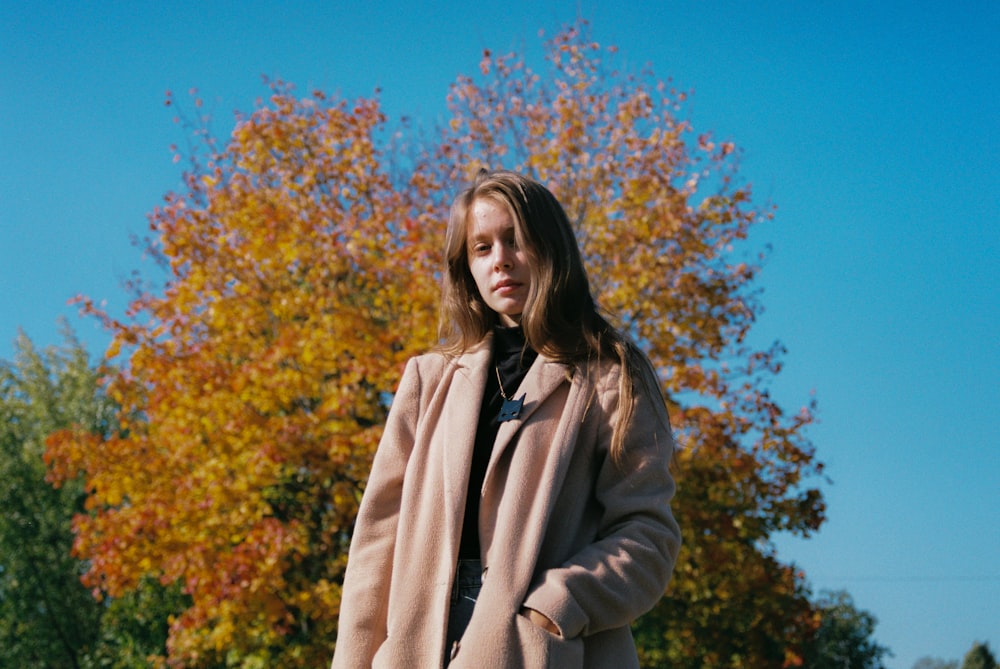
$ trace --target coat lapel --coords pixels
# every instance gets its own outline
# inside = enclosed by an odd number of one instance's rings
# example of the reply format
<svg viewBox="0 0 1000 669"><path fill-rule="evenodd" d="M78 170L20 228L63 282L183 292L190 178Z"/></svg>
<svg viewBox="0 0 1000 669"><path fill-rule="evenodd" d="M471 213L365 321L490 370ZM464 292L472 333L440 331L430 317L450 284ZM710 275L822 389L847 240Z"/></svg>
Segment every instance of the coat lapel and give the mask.
<svg viewBox="0 0 1000 669"><path fill-rule="evenodd" d="M488 338L483 342L459 356L454 363L454 368L439 424L444 427L445 442L441 450L443 457L442 467L445 484L445 499L452 503L450 516L453 523L460 531L464 509L476 432L491 355L491 344Z"/></svg>

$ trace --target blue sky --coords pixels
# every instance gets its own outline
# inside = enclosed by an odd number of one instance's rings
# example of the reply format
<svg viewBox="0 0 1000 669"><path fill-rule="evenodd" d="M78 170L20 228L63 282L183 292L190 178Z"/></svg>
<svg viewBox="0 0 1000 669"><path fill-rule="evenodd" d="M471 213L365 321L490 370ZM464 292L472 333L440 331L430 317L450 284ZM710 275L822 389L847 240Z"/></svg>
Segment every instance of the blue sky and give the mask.
<svg viewBox="0 0 1000 669"><path fill-rule="evenodd" d="M128 237L145 232L145 216L180 179L168 145L185 140L163 104L165 92L198 88L224 136L235 109L249 110L265 91L262 74L349 97L368 96L378 86L386 112L431 124L444 113L447 88L459 73L473 73L482 49L540 51L538 30L551 34L581 14L591 21L596 41L618 45L630 66L652 65L657 74L695 92L686 113L697 128L734 141L744 150L742 172L761 200L777 204L777 219L757 229L752 242L774 248L760 281L766 310L754 335L761 344L780 338L790 350L774 393L793 410L816 391L821 421L810 433L834 483L825 486L830 521L809 541L779 539L780 556L802 565L815 589L846 589L879 620L875 638L895 651L889 669L907 669L924 654L959 660L976 639L1000 649L1000 458L995 425L1000 403L1000 65L1000 2L553 2L500 3L432 2L419 9L407 3L32 3L1 3L0 22L0 358L10 358L19 326L39 345L59 341L56 319L64 314L96 356L108 341L93 323L79 319L65 301L78 292L106 301L115 313L125 308L120 282L137 266L153 272Z"/></svg>

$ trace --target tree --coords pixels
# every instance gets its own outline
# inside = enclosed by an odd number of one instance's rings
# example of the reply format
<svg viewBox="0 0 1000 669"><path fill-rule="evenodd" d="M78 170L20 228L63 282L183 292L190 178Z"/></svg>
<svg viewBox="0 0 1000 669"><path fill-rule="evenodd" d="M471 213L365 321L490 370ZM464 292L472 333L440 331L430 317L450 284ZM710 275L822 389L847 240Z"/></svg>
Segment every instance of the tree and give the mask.
<svg viewBox="0 0 1000 669"><path fill-rule="evenodd" d="M460 77L449 94L450 122L435 142L389 130L375 98L348 102L316 93L302 100L279 81L269 97L220 144L200 130L183 192L171 194L151 216L151 249L168 273L164 287L134 282L133 300L124 320L110 317L84 297L83 309L101 318L114 336L108 355L127 358L108 383L124 432L107 438L66 430L49 441L53 481L85 476L89 514L78 517L76 553L90 562L86 583L116 598L148 578L181 585L192 605L170 625L169 662L187 666L314 666L329 660L353 520L390 399L406 358L434 344L438 257L449 198L480 164L529 171L551 186L573 217L599 299L648 352L663 377L679 442L677 508L686 541L674 583L660 607L637 626L647 662L682 667L778 666L797 662L815 624L802 576L778 561L768 537L777 530L809 535L824 520L822 496L804 482L822 469L804 432L813 419L811 405L790 416L768 395L767 384L780 370L781 345L756 351L745 338L761 307L752 285L761 261L737 256L751 226L770 217L770 209L752 204L750 188L737 180L736 150L676 118L685 96L642 75L618 74L601 64L615 54L588 41L582 24L562 32L548 43L549 72L537 76L516 57L485 55L476 78Z"/></svg>
<svg viewBox="0 0 1000 669"><path fill-rule="evenodd" d="M998 665L997 660L989 648L987 643L976 642L964 657L961 667L961 669L997 669Z"/></svg>
<svg viewBox="0 0 1000 669"><path fill-rule="evenodd" d="M22 333L16 341L14 362L0 361L0 508L4 509L0 519L0 666L80 667L80 658L97 634L102 610L79 581L84 566L69 555L73 539L70 523L73 514L82 510L83 488L72 484L56 492L45 481L45 466L41 458L47 433L75 423L90 429L102 429L112 417L109 405L96 397L97 377L81 347L67 331L65 346L38 351Z"/></svg>
<svg viewBox="0 0 1000 669"><path fill-rule="evenodd" d="M105 605L97 637L91 645L91 650L82 656L81 669L147 669L160 657L164 655L169 629L169 621L190 606L190 601L175 584L164 585L151 578L146 578L133 590L115 599L104 599Z"/></svg>
<svg viewBox="0 0 1000 669"><path fill-rule="evenodd" d="M879 645L872 637L877 621L870 613L856 608L850 595L843 591L823 593L815 604L820 616L820 626L806 654L805 666L811 669L885 669L881 658L891 654L888 648Z"/></svg>
<svg viewBox="0 0 1000 669"><path fill-rule="evenodd" d="M79 481L70 481L56 491L47 483L43 452L46 435L68 426L106 436L114 430L114 406L99 390L100 369L90 365L87 352L66 327L63 345L39 351L23 333L16 341L14 362L0 361L0 527L0 666L96 669L128 669L148 666L147 656L163 651L166 639L165 619L186 606L179 592L148 582L136 591L114 601L99 602L79 581L87 566L71 556L73 515L84 511L85 490Z"/></svg>
<svg viewBox="0 0 1000 669"><path fill-rule="evenodd" d="M187 173L187 192L173 195L150 216L157 256L168 266L169 281L159 295L136 282L131 322L105 321L114 333L111 358L121 346L130 351L127 367L111 374L108 392L119 404L123 434L109 437L65 431L50 441L53 480L60 481L85 473L90 514L77 518L77 554L90 560L87 584L117 598L147 579L180 584L193 603L170 627L169 658L183 665L316 666L328 661L335 636L341 577L357 505L385 417L387 402L406 358L432 343L434 291L421 228L431 228L429 198L418 183L408 192L397 192L382 168L383 156L374 139L384 121L376 101L330 101L320 94L298 101L278 82L268 106L239 121L227 146Z"/></svg>

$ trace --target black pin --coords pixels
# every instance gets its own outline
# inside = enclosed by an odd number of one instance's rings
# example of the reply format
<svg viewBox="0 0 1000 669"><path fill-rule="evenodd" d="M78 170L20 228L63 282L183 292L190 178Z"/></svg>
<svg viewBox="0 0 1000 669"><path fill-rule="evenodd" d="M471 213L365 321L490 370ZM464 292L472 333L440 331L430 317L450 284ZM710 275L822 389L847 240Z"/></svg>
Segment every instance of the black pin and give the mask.
<svg viewBox="0 0 1000 669"><path fill-rule="evenodd" d="M503 397L503 404L497 418L498 423L504 422L517 419L524 403L525 396L523 393L520 398L513 400ZM500 395L504 396L502 390Z"/></svg>

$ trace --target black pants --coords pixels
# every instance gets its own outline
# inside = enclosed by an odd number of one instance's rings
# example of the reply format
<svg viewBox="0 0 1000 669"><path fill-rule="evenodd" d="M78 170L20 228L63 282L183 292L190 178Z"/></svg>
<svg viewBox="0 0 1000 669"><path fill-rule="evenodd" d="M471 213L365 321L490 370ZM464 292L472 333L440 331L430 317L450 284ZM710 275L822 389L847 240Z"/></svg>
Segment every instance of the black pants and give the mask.
<svg viewBox="0 0 1000 669"><path fill-rule="evenodd" d="M459 642L467 627L472 616L482 585L482 564L480 560L459 560L452 591L447 629L444 666L447 667L451 659L457 651Z"/></svg>

